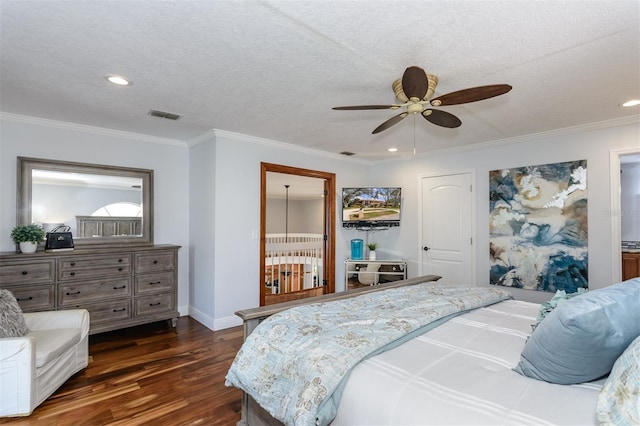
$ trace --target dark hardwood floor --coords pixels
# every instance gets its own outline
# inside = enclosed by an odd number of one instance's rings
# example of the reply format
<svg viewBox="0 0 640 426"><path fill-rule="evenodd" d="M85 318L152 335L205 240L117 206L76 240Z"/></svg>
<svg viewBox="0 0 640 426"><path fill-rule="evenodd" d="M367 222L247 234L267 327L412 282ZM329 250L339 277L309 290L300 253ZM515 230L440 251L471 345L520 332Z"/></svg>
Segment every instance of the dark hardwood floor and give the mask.
<svg viewBox="0 0 640 426"><path fill-rule="evenodd" d="M169 322L161 322L90 336L89 349L90 358L88 367L71 378L28 417L20 418L0 418L0 424L15 425L172 425L233 425L240 420L241 391L224 386L224 378L232 361L242 342L242 328L238 327L214 332L189 317L181 317L176 328L171 328Z"/></svg>

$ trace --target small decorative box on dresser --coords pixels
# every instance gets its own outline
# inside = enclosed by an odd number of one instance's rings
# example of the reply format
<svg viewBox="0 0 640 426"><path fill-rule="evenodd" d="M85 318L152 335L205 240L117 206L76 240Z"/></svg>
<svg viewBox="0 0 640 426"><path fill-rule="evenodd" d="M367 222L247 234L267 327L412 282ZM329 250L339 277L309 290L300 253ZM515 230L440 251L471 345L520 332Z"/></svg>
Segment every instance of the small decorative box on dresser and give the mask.
<svg viewBox="0 0 640 426"><path fill-rule="evenodd" d="M39 252L32 254L0 253L0 287L12 291L24 312L83 308L90 312L91 334L157 321L171 319L174 326L179 315L177 311L177 272L179 247L170 244L122 248L76 249L70 252L51 253Z"/></svg>

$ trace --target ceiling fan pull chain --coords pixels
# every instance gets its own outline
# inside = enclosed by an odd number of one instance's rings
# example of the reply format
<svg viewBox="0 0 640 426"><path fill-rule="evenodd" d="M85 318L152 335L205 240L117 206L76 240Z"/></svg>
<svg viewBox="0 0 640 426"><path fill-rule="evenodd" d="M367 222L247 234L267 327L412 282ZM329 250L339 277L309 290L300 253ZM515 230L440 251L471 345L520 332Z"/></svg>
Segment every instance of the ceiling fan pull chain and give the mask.
<svg viewBox="0 0 640 426"><path fill-rule="evenodd" d="M416 135L415 118L415 114L413 114L413 154L415 157L416 153Z"/></svg>

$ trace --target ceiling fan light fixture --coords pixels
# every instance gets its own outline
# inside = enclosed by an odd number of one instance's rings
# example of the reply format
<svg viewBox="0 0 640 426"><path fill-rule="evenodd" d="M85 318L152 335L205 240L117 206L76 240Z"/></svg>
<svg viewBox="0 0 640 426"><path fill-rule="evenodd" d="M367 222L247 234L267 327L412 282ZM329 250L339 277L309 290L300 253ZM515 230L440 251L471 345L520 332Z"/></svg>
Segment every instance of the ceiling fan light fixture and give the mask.
<svg viewBox="0 0 640 426"><path fill-rule="evenodd" d="M413 102L415 103L410 103L407 107L407 112L415 114L415 113L419 113L423 112L424 108L424 107L421 103L417 102Z"/></svg>

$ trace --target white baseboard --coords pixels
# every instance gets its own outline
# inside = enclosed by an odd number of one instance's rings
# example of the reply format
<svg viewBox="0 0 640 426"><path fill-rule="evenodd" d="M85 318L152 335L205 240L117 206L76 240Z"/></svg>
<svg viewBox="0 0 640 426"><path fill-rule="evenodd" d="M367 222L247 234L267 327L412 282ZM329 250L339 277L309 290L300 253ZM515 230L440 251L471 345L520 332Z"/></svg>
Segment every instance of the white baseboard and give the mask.
<svg viewBox="0 0 640 426"><path fill-rule="evenodd" d="M219 318L214 320L214 330L220 330L233 327L240 326L243 324L242 319L234 315L229 317Z"/></svg>
<svg viewBox="0 0 640 426"><path fill-rule="evenodd" d="M188 310L188 315L208 328L214 331L214 319L209 316L201 311L189 305Z"/></svg>
<svg viewBox="0 0 640 426"><path fill-rule="evenodd" d="M238 326L242 326L242 321L239 317L235 316L236 315L217 319L213 318L199 310L189 305L188 310L188 315L208 328L215 331Z"/></svg>

